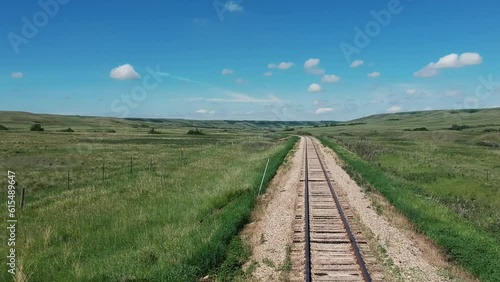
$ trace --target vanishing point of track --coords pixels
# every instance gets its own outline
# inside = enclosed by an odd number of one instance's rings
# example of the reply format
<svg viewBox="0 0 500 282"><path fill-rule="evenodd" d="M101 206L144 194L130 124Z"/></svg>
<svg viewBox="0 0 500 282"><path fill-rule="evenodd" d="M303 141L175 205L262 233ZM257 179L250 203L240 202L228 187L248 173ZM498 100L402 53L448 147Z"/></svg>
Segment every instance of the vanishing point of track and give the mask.
<svg viewBox="0 0 500 282"><path fill-rule="evenodd" d="M295 248L295 255L299 256L301 251L304 259L300 259L303 263L303 275L296 276L291 280L314 281L372 281L354 234L348 221L348 217L345 212L346 206L342 206L315 144L312 140L306 137L305 142L304 183L304 202L298 205L298 212L296 216L296 223L294 239L294 244L303 247Z"/></svg>

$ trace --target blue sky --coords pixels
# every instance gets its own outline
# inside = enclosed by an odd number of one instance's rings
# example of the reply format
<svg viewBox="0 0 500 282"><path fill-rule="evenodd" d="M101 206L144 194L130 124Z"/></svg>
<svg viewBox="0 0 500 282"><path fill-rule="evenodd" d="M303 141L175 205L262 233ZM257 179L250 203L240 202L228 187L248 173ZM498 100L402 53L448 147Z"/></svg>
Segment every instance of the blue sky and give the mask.
<svg viewBox="0 0 500 282"><path fill-rule="evenodd" d="M11 1L3 3L0 30L0 109L43 113L133 117L156 117L202 119L330 120L346 120L377 113L438 109L483 108L500 106L500 6L494 1L433 1L429 0L349 1L218 0L130 1L65 0Z"/></svg>

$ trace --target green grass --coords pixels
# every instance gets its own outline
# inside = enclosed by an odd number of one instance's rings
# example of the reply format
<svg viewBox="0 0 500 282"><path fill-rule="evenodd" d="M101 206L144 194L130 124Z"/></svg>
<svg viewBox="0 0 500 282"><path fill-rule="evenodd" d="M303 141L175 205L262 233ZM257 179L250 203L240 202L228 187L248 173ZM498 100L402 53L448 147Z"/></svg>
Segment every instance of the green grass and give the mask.
<svg viewBox="0 0 500 282"><path fill-rule="evenodd" d="M44 125L45 132L30 132L5 122L12 130L3 132L0 141L1 171L9 169L16 172L19 187L27 187L26 207L17 213L19 218L17 238L18 271L33 281L195 281L208 273L219 273L221 281L227 281L241 261L238 255L242 247L235 238L242 226L247 222L254 203L267 158L271 159L265 182L265 188L298 138L278 139L264 131L247 132L243 130L224 131L219 129L205 129L205 136L186 136L186 128L175 128L161 135L149 135L146 128L128 126L121 121L112 126L118 133L91 132L90 128L99 129L94 123L70 125L75 133L57 132L58 126ZM12 281L12 277L5 270L0 276L1 281ZM5 244L1 244L0 253L7 253ZM7 233L1 233L0 240L5 242ZM70 171L70 188L67 187L67 175ZM6 192L2 189L1 198L6 199ZM6 178L1 180L2 186L6 186ZM104 180L102 176L103 162L105 173ZM129 166L132 157L132 174Z"/></svg>
<svg viewBox="0 0 500 282"><path fill-rule="evenodd" d="M480 140L500 141L500 133L495 130L483 131L483 124L495 128L493 116L500 114L499 108L490 110L468 111L453 113L445 111L381 115L360 119L364 124L353 126L339 126L310 130L325 144L335 150L346 163L346 170L359 182L369 188L373 187L383 194L392 204L414 223L417 230L424 233L441 247L449 256L482 281L497 281L500 276L500 177L500 148L480 146L476 142ZM460 131L447 130L453 124L465 124L471 127ZM406 128L426 127L430 131L405 131ZM460 116L460 123L457 123L456 115ZM452 119L443 118L452 115Z"/></svg>
<svg viewBox="0 0 500 282"><path fill-rule="evenodd" d="M425 234L439 245L459 263L483 281L497 281L500 276L500 244L495 235L484 231L477 228L446 206L430 199L421 194L419 187L412 183L386 173L382 169L371 164L345 149L330 139L321 137L322 142L336 151L345 162L363 177L366 181L380 192L399 210L416 225L417 229Z"/></svg>

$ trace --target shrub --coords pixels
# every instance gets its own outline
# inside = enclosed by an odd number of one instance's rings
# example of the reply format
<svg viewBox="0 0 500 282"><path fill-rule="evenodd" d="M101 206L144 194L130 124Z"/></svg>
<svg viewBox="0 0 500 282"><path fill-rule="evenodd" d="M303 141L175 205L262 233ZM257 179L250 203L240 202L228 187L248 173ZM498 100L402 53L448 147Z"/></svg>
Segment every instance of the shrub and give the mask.
<svg viewBox="0 0 500 282"><path fill-rule="evenodd" d="M293 131L296 130L292 127L288 127L288 126L284 128L283 131Z"/></svg>
<svg viewBox="0 0 500 282"><path fill-rule="evenodd" d="M0 130L7 130L9 129L4 126L0 124Z"/></svg>
<svg viewBox="0 0 500 282"><path fill-rule="evenodd" d="M195 130L189 130L187 134L190 135L205 135L205 133L204 133L200 130L196 128Z"/></svg>
<svg viewBox="0 0 500 282"><path fill-rule="evenodd" d="M498 129L494 129L491 128L483 130L483 133L500 132L500 129L496 130Z"/></svg>
<svg viewBox="0 0 500 282"><path fill-rule="evenodd" d="M43 129L40 123L35 123L37 124L33 124L30 128L30 131L44 131L44 127Z"/></svg>
<svg viewBox="0 0 500 282"><path fill-rule="evenodd" d="M404 129L404 131L430 131L425 127L418 127L420 128L408 129Z"/></svg>
<svg viewBox="0 0 500 282"><path fill-rule="evenodd" d="M61 132L73 132L75 131L70 128L66 129L61 130Z"/></svg>
<svg viewBox="0 0 500 282"><path fill-rule="evenodd" d="M105 132L110 133L115 133L117 132L113 129L108 129L106 130L105 131Z"/></svg>
<svg viewBox="0 0 500 282"><path fill-rule="evenodd" d="M460 131L464 129L470 128L470 126L464 125L453 124L451 128L448 128L451 130L455 130Z"/></svg>
<svg viewBox="0 0 500 282"><path fill-rule="evenodd" d="M313 135L309 132L305 131L297 131L297 135L307 136L311 136Z"/></svg>
<svg viewBox="0 0 500 282"><path fill-rule="evenodd" d="M157 131L156 132L154 128L150 128L150 131L149 129L148 134L161 134L161 133Z"/></svg>

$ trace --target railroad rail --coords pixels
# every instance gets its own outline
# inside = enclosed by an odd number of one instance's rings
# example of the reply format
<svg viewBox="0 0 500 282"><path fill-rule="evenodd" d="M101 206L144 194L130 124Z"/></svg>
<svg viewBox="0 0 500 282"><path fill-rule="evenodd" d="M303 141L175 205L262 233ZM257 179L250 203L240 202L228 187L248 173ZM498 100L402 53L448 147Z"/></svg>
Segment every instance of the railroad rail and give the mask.
<svg viewBox="0 0 500 282"><path fill-rule="evenodd" d="M318 149L313 141L309 137L305 137L304 168L304 182L303 189L299 193L299 197L303 196L303 201L297 203L296 219L294 234L294 245L292 249L295 265L292 261L292 273L295 267L295 275L291 275L291 281L362 281L371 282L372 280L355 235L348 221L352 216L346 214L347 205L340 200L331 181L327 170L322 160ZM366 241L361 242L366 247Z"/></svg>

